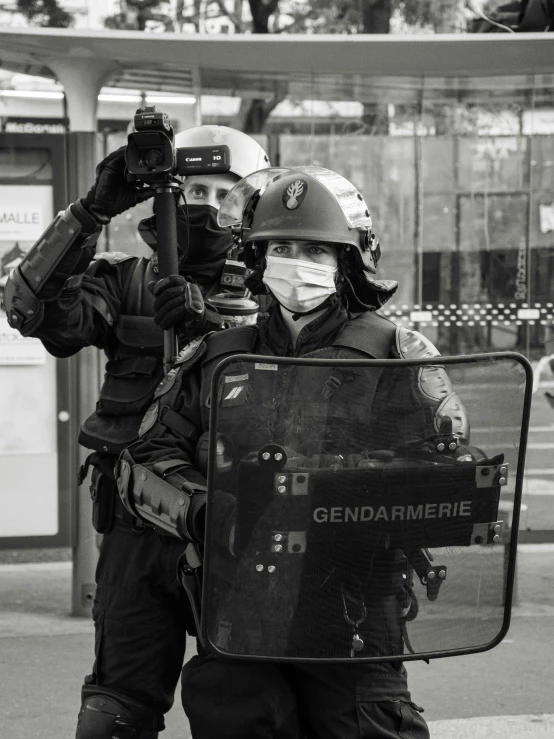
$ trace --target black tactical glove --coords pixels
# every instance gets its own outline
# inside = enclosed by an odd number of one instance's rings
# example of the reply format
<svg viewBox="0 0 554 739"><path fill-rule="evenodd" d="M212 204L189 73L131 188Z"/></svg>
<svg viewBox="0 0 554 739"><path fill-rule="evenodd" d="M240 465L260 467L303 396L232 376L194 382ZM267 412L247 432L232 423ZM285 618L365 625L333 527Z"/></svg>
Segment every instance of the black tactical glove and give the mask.
<svg viewBox="0 0 554 739"><path fill-rule="evenodd" d="M86 196L80 201L84 208L90 212L100 224L106 224L115 216L148 199L154 195L154 189L127 181L125 172L126 166L125 157L126 145L106 157L96 168L96 180Z"/></svg>
<svg viewBox="0 0 554 739"><path fill-rule="evenodd" d="M185 335L197 336L205 332L222 329L223 319L219 314L205 305L200 288L196 284L189 282L181 275L171 275L155 283L151 282L149 288L154 296L154 320L157 325L164 330L173 325L181 333Z"/></svg>

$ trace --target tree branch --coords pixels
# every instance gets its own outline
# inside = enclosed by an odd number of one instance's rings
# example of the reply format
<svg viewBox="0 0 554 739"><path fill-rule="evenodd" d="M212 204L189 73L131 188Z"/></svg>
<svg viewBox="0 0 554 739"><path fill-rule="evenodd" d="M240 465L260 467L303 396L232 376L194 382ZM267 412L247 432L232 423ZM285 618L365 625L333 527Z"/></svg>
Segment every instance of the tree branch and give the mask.
<svg viewBox="0 0 554 739"><path fill-rule="evenodd" d="M224 3L224 0L215 0L215 2L219 8L221 12L221 14L229 18L229 19L234 25L240 29L242 26L242 19L238 19L238 17L233 13L227 10Z"/></svg>
<svg viewBox="0 0 554 739"><path fill-rule="evenodd" d="M273 32L278 33L287 33L291 30L302 26L308 19L317 15L316 8L312 7L302 16L297 18L287 26L281 29L277 29Z"/></svg>

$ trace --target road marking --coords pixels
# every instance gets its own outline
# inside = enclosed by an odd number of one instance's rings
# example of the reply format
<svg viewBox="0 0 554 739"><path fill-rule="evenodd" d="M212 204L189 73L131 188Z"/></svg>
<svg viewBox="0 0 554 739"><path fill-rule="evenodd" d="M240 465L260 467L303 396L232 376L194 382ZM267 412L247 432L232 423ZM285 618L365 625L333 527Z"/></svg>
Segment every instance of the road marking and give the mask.
<svg viewBox="0 0 554 739"><path fill-rule="evenodd" d="M507 445L511 449L518 450L520 445L515 443L515 440L508 440L494 439L490 441L484 441L487 449L493 448L496 449L502 449L506 450ZM554 449L554 442L531 442L526 445L526 449L535 450ZM474 444L479 445L474 436L471 440Z"/></svg>
<svg viewBox="0 0 554 739"><path fill-rule="evenodd" d="M471 428L472 433L499 433L504 432L519 433L522 429L519 427L508 427L505 426L501 427L493 427ZM535 433L554 432L554 424L549 426L535 426L529 428L529 433Z"/></svg>
<svg viewBox="0 0 554 739"><path fill-rule="evenodd" d="M520 739L552 739L554 730L554 714L533 714L531 715L511 715L467 718L429 721L430 735L442 739L505 739L509 737Z"/></svg>
<svg viewBox="0 0 554 739"><path fill-rule="evenodd" d="M531 450L541 450L554 449L554 442L534 442L526 444L526 449ZM505 448L507 443L509 444L509 442L495 441L487 442L487 448ZM519 447L519 445L513 447L517 450Z"/></svg>
<svg viewBox="0 0 554 739"><path fill-rule="evenodd" d="M0 564L0 572L26 572L57 571L70 571L72 567L72 561L66 561L64 562L53 562L31 563L10 563Z"/></svg>
<svg viewBox="0 0 554 739"><path fill-rule="evenodd" d="M491 381L491 383L462 384L461 382L456 382L456 390L460 396L471 391L490 392L491 389L506 389L510 391L514 389L520 390L523 396L524 385L519 383L507 383L499 385L494 385ZM539 391L545 389L550 389L554 388L554 381L548 381L544 382L541 382L534 394Z"/></svg>
<svg viewBox="0 0 554 739"><path fill-rule="evenodd" d="M67 615L50 615L4 611L0 615L0 640L11 638L32 637L42 636L46 637L80 635L93 634L94 630L93 620L89 617L75 617Z"/></svg>
<svg viewBox="0 0 554 739"><path fill-rule="evenodd" d="M524 544L518 543L517 548L517 552L537 554L548 553L554 553L554 543L538 543L534 544L532 543Z"/></svg>
<svg viewBox="0 0 554 739"><path fill-rule="evenodd" d="M523 485L523 496L554 496L554 481L551 479L544 479L537 477L538 478L530 479L524 478Z"/></svg>

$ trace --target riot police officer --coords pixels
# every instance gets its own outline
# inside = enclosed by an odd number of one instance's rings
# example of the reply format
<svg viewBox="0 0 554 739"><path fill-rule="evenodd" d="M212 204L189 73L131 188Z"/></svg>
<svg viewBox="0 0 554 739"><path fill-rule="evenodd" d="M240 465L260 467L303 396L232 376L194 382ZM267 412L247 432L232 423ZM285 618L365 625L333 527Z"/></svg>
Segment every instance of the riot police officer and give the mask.
<svg viewBox="0 0 554 739"><path fill-rule="evenodd" d="M77 739L103 739L126 736L154 739L164 727L163 715L170 709L183 661L187 629L194 634L189 605L175 576L177 561L184 548L181 542L146 527L121 505L115 488L113 468L118 452L137 437L140 421L162 376L163 329L173 325L183 343L206 331L224 329L233 316L223 316L208 304L212 296L233 294L240 309L236 321L250 320L256 315L244 287L245 266L230 256L233 244L228 230L217 226L217 211L226 194L242 176L268 166L268 157L256 141L242 132L222 126L201 126L176 134L176 147L229 145L232 160L230 173L186 178L181 189L186 203L178 207L178 240L181 274L158 280L155 215L141 222L139 232L153 249L152 258L137 258L121 253L95 253L95 245L102 228L110 219L154 195L150 188L140 189L125 176L125 148L115 151L98 165L96 181L88 193L59 214L8 280L5 297L8 321L25 336L38 337L53 356L67 358L86 346L102 347L107 357L105 378L95 412L83 423L78 441L92 452L80 474L82 482L92 464L93 524L103 537L96 576L97 586L93 614L95 625L95 665L84 683Z"/></svg>
<svg viewBox="0 0 554 739"><path fill-rule="evenodd" d="M182 675L183 703L195 739L259 737L337 739L399 736L422 739L429 736L427 727L408 690L405 671L400 661L365 664L276 664L267 655L286 656L279 643L285 633L285 649L291 650L289 623L299 622L298 602L288 610L303 572L291 564L278 591L276 578L259 594L252 583L258 576L277 577L275 565L268 567L259 533L279 529L285 513L296 510L294 497L267 504L262 467L272 456L277 441L282 469L338 469L368 465L376 444L396 450L435 436L440 413L450 417L456 438L467 440L467 416L445 375L436 369L397 373L392 386L383 381L366 383L362 373L352 370L347 377L328 371L323 383L315 371L301 384L296 365L279 372L270 357L365 358L416 358L439 354L422 334L396 326L375 312L396 290L397 282L375 279L380 250L363 197L349 182L335 173L311 166L257 173L237 184L220 209L219 224L233 226L243 241L253 291L269 290L276 302L265 323L214 334L184 350L144 419L140 439L121 454L118 477L119 491L127 509L183 539L201 544L204 538L206 487L205 437L209 426L209 410L216 402L223 429L211 465L249 475L251 490L244 515L250 520L247 533L241 532L233 486L218 485L218 469L214 473L215 487L221 487L214 500L211 545L228 552L217 560L205 603L216 608L214 645L235 655L266 655L266 662L232 662L203 652L186 664ZM372 639L376 654L402 654L402 625L393 619L399 594L394 584L376 592L383 607L384 628L358 632L339 614L338 648L357 649ZM223 370L217 396L212 397L212 377L220 360L239 354L263 355L260 365L231 365ZM339 602L325 582L324 595L311 610L320 624ZM384 545L373 567L392 576L391 554ZM301 657L337 657L323 643L311 654L303 641ZM179 416L183 427L178 431L163 420L166 406ZM409 410L409 422L394 423L392 405ZM305 617L298 633L314 633ZM277 552L285 535L280 532L270 551Z"/></svg>

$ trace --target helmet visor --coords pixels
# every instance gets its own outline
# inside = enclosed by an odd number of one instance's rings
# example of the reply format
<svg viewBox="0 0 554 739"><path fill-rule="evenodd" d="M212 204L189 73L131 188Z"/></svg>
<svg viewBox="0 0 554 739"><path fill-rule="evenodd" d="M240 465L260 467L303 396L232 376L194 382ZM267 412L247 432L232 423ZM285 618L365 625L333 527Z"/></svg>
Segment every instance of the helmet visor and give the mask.
<svg viewBox="0 0 554 739"><path fill-rule="evenodd" d="M220 227L228 227L241 223L244 210L252 195L258 190L263 192L269 183L272 182L280 176L290 171L288 168L269 168L254 172L239 181L227 194L220 207L218 214L218 223Z"/></svg>
<svg viewBox="0 0 554 739"><path fill-rule="evenodd" d="M337 201L345 217L350 228L372 228L372 220L367 206L362 195L352 183L338 173L321 167L311 166L302 166L295 169L312 177L322 184Z"/></svg>
<svg viewBox="0 0 554 739"><path fill-rule="evenodd" d="M335 198L345 217L349 228L372 228L372 222L369 210L362 196L354 185L345 178L331 170L314 166L299 166L292 168L272 168L261 170L250 175L239 181L228 193L220 208L218 215L218 222L221 227L236 225L241 222L244 210L254 192L260 190L262 195L269 185L281 177L290 173L297 173L306 175L318 181Z"/></svg>

